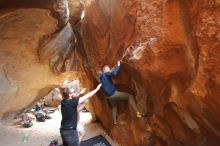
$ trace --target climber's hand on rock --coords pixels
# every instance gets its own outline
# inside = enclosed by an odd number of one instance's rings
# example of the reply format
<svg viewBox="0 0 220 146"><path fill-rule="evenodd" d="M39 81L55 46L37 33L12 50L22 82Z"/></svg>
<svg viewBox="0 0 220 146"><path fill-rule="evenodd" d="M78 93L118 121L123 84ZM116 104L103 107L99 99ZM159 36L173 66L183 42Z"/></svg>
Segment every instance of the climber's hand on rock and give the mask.
<svg viewBox="0 0 220 146"><path fill-rule="evenodd" d="M121 61L120 59L117 63L118 67L119 65L120 67Z"/></svg>

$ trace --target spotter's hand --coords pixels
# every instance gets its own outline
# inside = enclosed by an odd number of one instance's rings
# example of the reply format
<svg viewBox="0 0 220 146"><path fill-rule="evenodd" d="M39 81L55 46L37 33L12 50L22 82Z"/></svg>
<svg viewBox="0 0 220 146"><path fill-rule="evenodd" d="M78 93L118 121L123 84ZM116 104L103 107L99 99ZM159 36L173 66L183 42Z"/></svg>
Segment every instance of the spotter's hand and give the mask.
<svg viewBox="0 0 220 146"><path fill-rule="evenodd" d="M97 87L98 91L102 85L101 82Z"/></svg>
<svg viewBox="0 0 220 146"><path fill-rule="evenodd" d="M85 93L86 89L87 88L83 88L82 90L81 88L80 94L81 94Z"/></svg>

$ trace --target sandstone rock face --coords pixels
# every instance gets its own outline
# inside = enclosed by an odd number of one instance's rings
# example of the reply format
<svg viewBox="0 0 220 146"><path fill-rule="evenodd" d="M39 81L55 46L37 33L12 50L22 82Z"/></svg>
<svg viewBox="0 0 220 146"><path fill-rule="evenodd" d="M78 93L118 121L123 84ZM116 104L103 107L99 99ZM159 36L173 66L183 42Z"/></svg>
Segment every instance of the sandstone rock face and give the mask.
<svg viewBox="0 0 220 146"><path fill-rule="evenodd" d="M98 92L96 96L88 106L94 117L98 118L116 141L123 146L152 146L157 145L166 146L216 146L220 145L220 116L219 112L220 102L220 65L220 21L220 0L200 0L194 1L172 0L120 0L105 1L101 0L81 0L82 4L77 0L0 0L0 101L0 117L14 112L21 111L46 95L50 90L63 84L63 80L70 80L79 79L81 85L90 91L99 81L97 73L103 65L108 64L113 67L117 61L122 59L121 69L114 81L118 90L133 94L140 112L148 113L148 117L137 119L134 112L127 103L122 101L118 103L118 119L125 122L125 125L112 125L111 109L103 92ZM85 14L84 20L80 20L83 6Z"/></svg>
<svg viewBox="0 0 220 146"><path fill-rule="evenodd" d="M39 38L48 33L51 33L55 30L57 22L53 17L49 17L49 11L45 10L37 9L20 9L0 16L1 26L1 35L0 44L1 52L0 50L1 66L1 79L7 84L0 84L4 87L1 93L2 100L6 102L1 102L1 114L9 110L14 112L19 107L24 107L25 105L24 100L31 102L37 95L40 89L39 87L43 85L44 80L46 80L50 75L47 65L43 66L39 62L38 50L37 50ZM29 87L26 86L29 85Z"/></svg>
<svg viewBox="0 0 220 146"><path fill-rule="evenodd" d="M52 12L51 15L53 15L58 21L58 28L61 27L63 27L69 20L69 13L68 4L67 0L32 0L0 0L1 4L0 8L6 9L4 8L18 8L22 7L27 8L39 8L48 9Z"/></svg>
<svg viewBox="0 0 220 146"><path fill-rule="evenodd" d="M103 124L111 133L113 138L117 140L122 146L144 145L205 145L219 145L220 134L219 107L220 85L219 74L220 70L219 63L220 54L219 50L220 44L219 36L220 32L219 27L220 8L218 2L210 0L209 2L201 0L192 2L187 2L179 0L151 0L147 1L137 0L107 1L98 0L94 1L85 1L85 19L83 20L82 31L84 46L88 63L94 75L103 65L108 64L113 67L122 57L127 47L127 54L123 59L120 73L115 79L116 86L119 90L129 92L136 96L136 101L140 111L149 113L151 116L147 118L138 119L134 117L134 113L129 108L126 103L119 103L119 120L124 120L128 124L124 125L112 126L111 110L103 94L99 93L99 97L94 100L96 113Z"/></svg>
<svg viewBox="0 0 220 146"><path fill-rule="evenodd" d="M72 70L74 67L72 61L79 55L74 55L75 40L72 29L69 23L69 12L67 0L43 1L34 0L28 1L24 0L20 1L12 0L1 0L0 11L0 75L1 84L0 85L0 118L11 113L18 113L31 106L37 101L47 95L49 91L55 87L59 87L63 85L63 80L74 79L81 79L81 77L77 72ZM73 9L80 4L77 0L75 5L73 0L71 9ZM77 21L81 16L72 18L72 21ZM79 68L82 68L79 63ZM79 16L74 14L72 15Z"/></svg>
<svg viewBox="0 0 220 146"><path fill-rule="evenodd" d="M81 1L75 0L68 0L68 5L70 14L70 18L69 22L74 25L74 24L78 23L81 19L81 14L83 10L83 5L79 2Z"/></svg>
<svg viewBox="0 0 220 146"><path fill-rule="evenodd" d="M49 92L48 95L47 94L44 98L43 96L43 101L44 105L46 105L52 107L58 107L60 104L62 100L62 90L61 92L59 88L55 88Z"/></svg>
<svg viewBox="0 0 220 146"><path fill-rule="evenodd" d="M42 45L40 46L39 51L40 60L42 63L49 64L52 71L53 72L57 74L62 71L64 72L66 69L65 63L66 59L70 58L71 56L72 51L73 53L74 38L72 29L69 23L57 34L51 35L48 39L44 39Z"/></svg>

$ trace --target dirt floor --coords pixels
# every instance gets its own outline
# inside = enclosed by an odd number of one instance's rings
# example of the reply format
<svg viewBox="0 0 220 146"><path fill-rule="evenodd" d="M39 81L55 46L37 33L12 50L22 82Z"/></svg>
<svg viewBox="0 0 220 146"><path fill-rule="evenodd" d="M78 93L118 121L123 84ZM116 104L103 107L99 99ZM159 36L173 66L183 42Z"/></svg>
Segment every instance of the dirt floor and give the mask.
<svg viewBox="0 0 220 146"><path fill-rule="evenodd" d="M18 120L7 124L7 126L4 124L0 124L0 146L48 146L52 140L57 139L58 139L58 144L61 146L62 142L59 131L61 118L61 112L57 110L53 113L49 115L53 118L49 119L44 122L35 122L33 126L29 128L24 128L18 124L14 124L19 122L18 121ZM80 112L81 120L85 125L84 127L85 129L85 135L82 140L85 140L100 134L104 136L109 142L112 146L117 146L119 145L114 142L113 142L109 136L108 136L99 123L91 123L91 114L88 112Z"/></svg>

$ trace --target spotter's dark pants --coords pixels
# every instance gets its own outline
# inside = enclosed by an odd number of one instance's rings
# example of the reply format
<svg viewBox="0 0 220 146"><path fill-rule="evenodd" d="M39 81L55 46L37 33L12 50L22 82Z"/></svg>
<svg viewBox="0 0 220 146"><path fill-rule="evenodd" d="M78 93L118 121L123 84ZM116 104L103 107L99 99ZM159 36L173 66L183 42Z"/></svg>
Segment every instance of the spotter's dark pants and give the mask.
<svg viewBox="0 0 220 146"><path fill-rule="evenodd" d="M61 137L63 142L63 146L79 146L79 140L78 133L76 129L71 129L69 130L60 130Z"/></svg>

